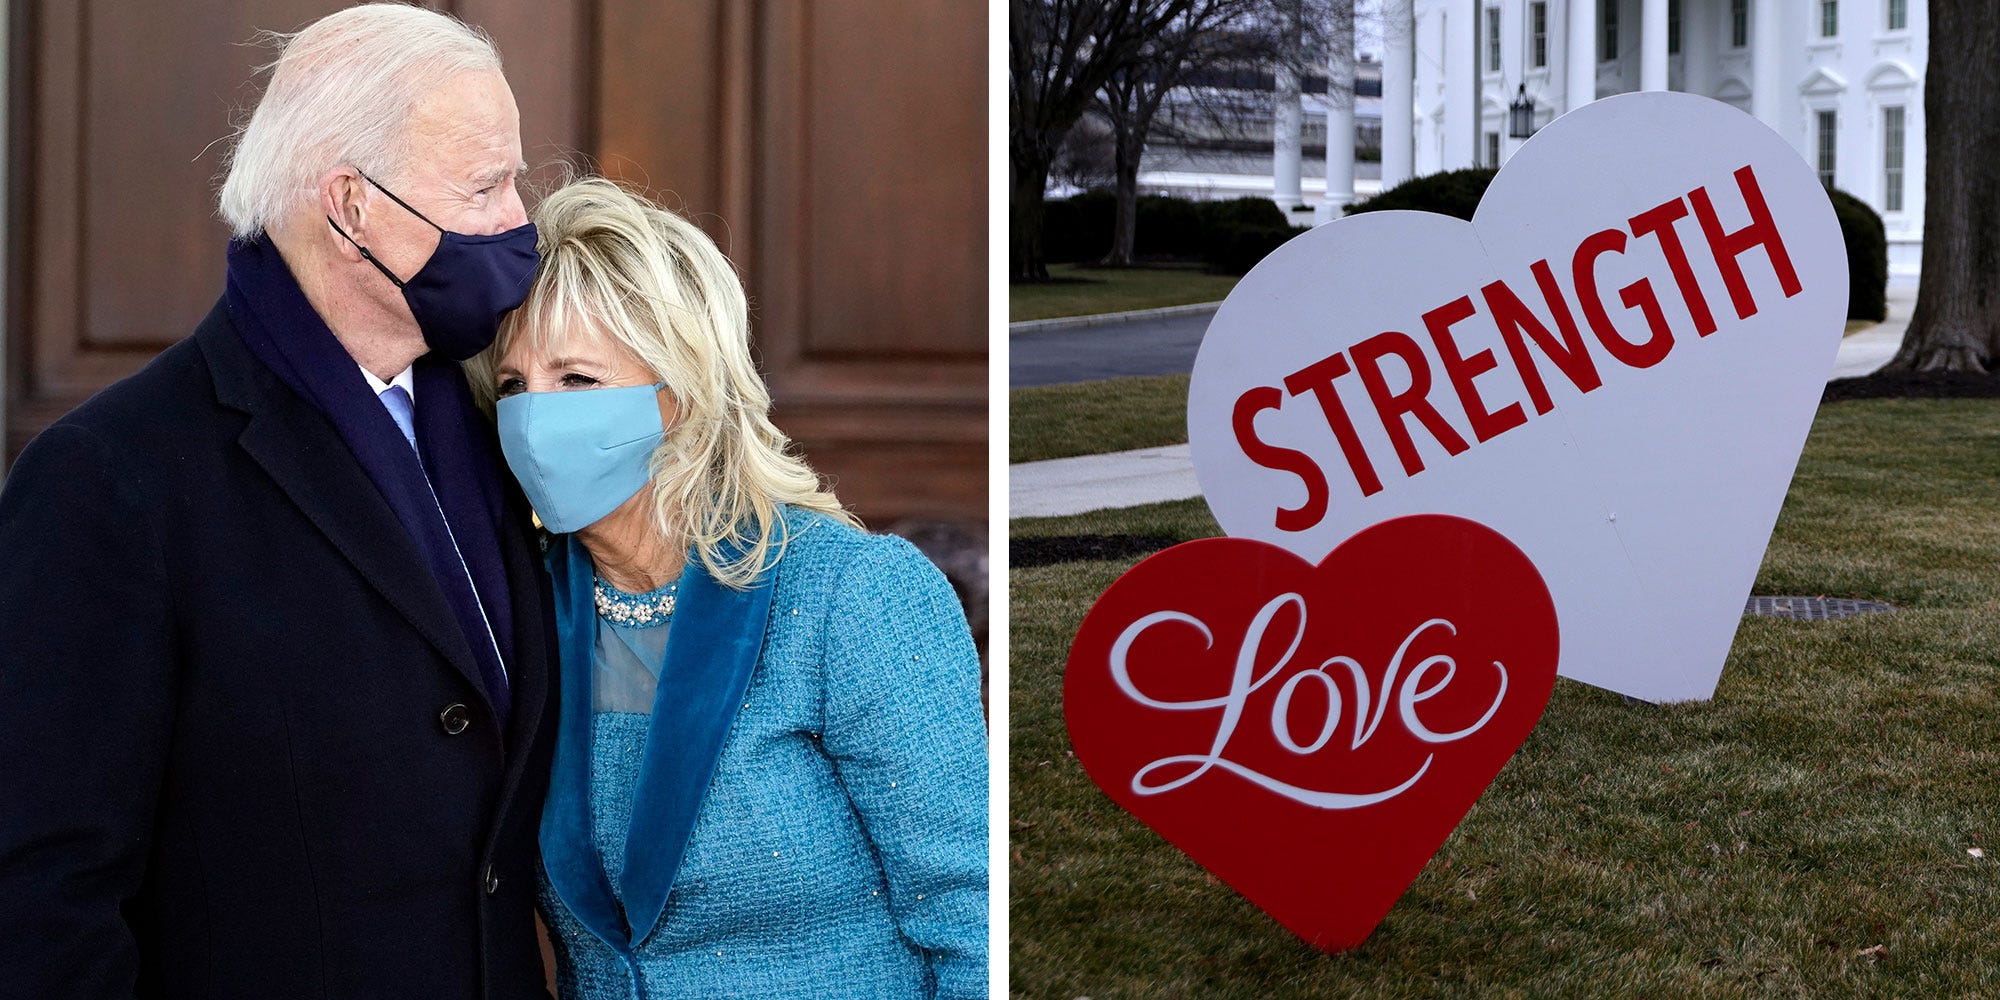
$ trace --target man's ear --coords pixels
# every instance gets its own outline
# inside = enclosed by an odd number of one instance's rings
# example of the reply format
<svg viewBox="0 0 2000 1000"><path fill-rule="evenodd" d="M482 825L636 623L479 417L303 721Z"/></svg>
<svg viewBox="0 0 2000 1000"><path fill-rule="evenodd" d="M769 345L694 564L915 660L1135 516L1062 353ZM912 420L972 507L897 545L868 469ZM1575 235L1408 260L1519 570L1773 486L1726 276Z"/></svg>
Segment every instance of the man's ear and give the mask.
<svg viewBox="0 0 2000 1000"><path fill-rule="evenodd" d="M319 178L316 187L323 214L347 236L329 229L324 238L333 241L339 254L349 262L358 263L363 259L356 244L367 245L367 226L368 222L364 184L357 170L350 166L341 166L328 171Z"/></svg>

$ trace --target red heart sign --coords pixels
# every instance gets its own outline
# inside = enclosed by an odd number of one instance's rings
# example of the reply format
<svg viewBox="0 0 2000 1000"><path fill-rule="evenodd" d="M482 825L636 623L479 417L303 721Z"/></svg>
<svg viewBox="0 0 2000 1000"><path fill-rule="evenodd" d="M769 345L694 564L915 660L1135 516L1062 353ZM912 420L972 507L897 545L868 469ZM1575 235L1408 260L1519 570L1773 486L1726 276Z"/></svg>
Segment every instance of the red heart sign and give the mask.
<svg viewBox="0 0 2000 1000"><path fill-rule="evenodd" d="M1558 657L1558 619L1536 566L1506 538L1476 522L1446 515L1412 515L1375 524L1340 545L1315 567L1276 545L1239 538L1204 539L1175 546L1141 562L1112 585L1085 617L1071 650L1065 678L1064 709L1072 744L1087 773L1110 797L1316 948L1337 952L1365 939L1537 723L1552 691Z"/></svg>

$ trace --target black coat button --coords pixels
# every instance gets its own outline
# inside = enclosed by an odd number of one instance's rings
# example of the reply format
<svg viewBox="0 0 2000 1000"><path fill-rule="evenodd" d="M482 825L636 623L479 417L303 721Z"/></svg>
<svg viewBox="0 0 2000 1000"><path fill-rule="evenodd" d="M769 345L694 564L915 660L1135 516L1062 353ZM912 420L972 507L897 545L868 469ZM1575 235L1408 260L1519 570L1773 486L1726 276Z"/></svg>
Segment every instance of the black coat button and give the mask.
<svg viewBox="0 0 2000 1000"><path fill-rule="evenodd" d="M453 703L446 706L438 715L439 722L444 732L450 735L457 735L465 731L471 723L470 714L467 706L461 703Z"/></svg>
<svg viewBox="0 0 2000 1000"><path fill-rule="evenodd" d="M486 894L491 895L497 892L499 885L499 880L490 864L486 870L484 884Z"/></svg>

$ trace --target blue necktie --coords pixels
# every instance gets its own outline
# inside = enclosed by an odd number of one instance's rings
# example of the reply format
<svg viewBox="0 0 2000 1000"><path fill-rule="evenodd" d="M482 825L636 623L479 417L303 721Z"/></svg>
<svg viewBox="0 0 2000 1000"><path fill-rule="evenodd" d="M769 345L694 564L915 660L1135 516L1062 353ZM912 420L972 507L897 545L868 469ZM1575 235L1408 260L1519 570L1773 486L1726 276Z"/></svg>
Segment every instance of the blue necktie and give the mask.
<svg viewBox="0 0 2000 1000"><path fill-rule="evenodd" d="M392 385L380 393L379 397L412 449L418 452L421 465L421 453L416 442L413 417L413 400L402 386ZM461 553L449 522L433 491L432 496L440 521L444 524L446 533L482 616L488 640L492 645L496 663L501 659L497 639L492 635L489 617ZM507 679L502 665L499 676L482 676L489 693L504 716L507 702Z"/></svg>
<svg viewBox="0 0 2000 1000"><path fill-rule="evenodd" d="M392 385L380 393L379 397L413 450L417 448L413 419L413 401L405 389L397 385Z"/></svg>

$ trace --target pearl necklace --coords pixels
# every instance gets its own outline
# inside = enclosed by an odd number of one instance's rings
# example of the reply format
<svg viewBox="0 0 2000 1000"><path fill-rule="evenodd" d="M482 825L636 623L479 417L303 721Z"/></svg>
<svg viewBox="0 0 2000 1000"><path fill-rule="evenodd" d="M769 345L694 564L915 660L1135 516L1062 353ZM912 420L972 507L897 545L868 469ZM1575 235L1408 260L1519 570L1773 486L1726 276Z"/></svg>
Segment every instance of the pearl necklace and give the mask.
<svg viewBox="0 0 2000 1000"><path fill-rule="evenodd" d="M616 623L643 626L670 619L675 609L677 584L671 584L662 591L657 591L638 597L629 596L606 587L602 580L593 580L595 606L598 615L609 619Z"/></svg>

